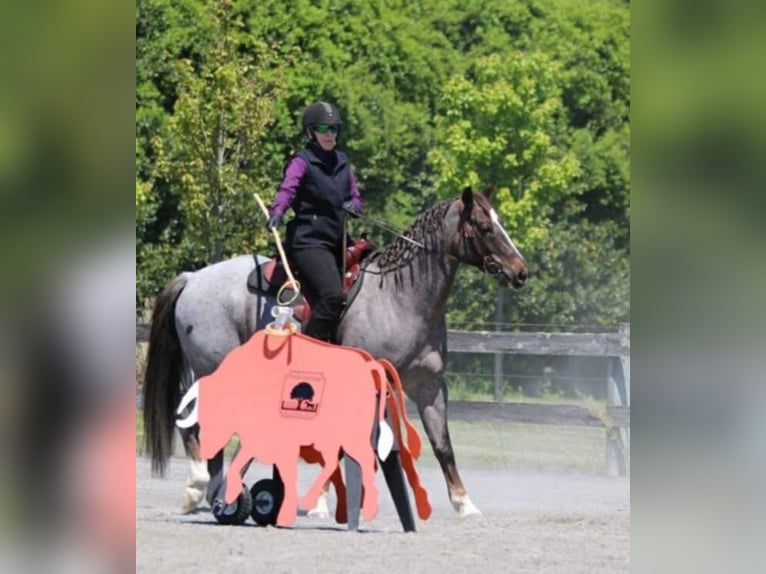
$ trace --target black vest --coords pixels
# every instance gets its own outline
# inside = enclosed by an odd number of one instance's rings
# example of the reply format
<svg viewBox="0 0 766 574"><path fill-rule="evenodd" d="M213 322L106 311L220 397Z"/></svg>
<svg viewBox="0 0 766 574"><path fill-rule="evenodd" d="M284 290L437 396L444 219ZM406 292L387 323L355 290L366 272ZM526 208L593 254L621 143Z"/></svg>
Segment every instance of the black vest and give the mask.
<svg viewBox="0 0 766 574"><path fill-rule="evenodd" d="M341 251L345 214L341 205L350 198L351 186L350 181L350 168L347 156L341 152L334 152L335 158L334 166L323 160L310 147L306 147L297 154L306 161L307 168L298 188L292 206L296 216L287 225L287 246L295 250L310 248L323 247Z"/></svg>

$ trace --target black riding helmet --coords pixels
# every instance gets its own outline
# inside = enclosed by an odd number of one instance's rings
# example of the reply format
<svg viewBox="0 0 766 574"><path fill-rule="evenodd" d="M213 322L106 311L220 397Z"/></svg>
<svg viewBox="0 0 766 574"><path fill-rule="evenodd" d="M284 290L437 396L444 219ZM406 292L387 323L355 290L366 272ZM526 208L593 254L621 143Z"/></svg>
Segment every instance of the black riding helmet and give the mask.
<svg viewBox="0 0 766 574"><path fill-rule="evenodd" d="M342 119L337 107L330 103L320 101L309 106L303 113L302 122L303 129L309 139L313 139L312 127L318 124L337 125L340 129L342 126Z"/></svg>

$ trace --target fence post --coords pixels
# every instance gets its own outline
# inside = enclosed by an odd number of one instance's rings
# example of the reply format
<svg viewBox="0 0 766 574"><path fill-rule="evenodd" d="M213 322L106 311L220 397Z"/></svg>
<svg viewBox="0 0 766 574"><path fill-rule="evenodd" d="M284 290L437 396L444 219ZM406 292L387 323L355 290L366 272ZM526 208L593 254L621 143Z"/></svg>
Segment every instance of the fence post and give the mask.
<svg viewBox="0 0 766 574"><path fill-rule="evenodd" d="M607 373L607 406L630 406L629 356L609 357ZM606 476L625 476L627 469L625 455L629 448L629 430L617 427L606 428ZM620 335L629 337L629 324L622 324L620 328Z"/></svg>
<svg viewBox="0 0 766 574"><path fill-rule="evenodd" d="M496 352L494 355L494 402L502 402L503 398L504 385L503 376L503 360L504 356L502 352ZM504 289L498 289L497 294L495 324L495 331L501 331L501 325L503 321Z"/></svg>
<svg viewBox="0 0 766 574"><path fill-rule="evenodd" d="M631 403L630 368L630 354L620 357L623 376L623 406L630 407ZM621 428L623 443L629 459L630 455L630 427L625 428ZM625 323L620 325L620 333L624 339L627 338L628 343L630 340L630 323Z"/></svg>

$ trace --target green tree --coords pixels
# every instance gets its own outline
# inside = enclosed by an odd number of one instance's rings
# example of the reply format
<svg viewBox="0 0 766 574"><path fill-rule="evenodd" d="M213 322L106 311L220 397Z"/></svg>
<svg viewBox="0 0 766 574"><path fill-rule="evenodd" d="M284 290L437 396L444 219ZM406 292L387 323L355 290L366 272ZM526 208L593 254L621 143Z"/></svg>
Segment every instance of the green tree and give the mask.
<svg viewBox="0 0 766 574"><path fill-rule="evenodd" d="M317 99L333 100L342 109L345 124L338 146L350 154L366 202L367 214L402 228L435 200L457 193L463 185L498 184L495 206L510 233L529 261L533 276L527 288L506 298L506 321L545 323L584 321L599 325L627 314L627 301L607 298L605 288L620 296L626 293L629 252L630 108L629 7L615 0L418 0L259 1L137 0L136 51L137 288L140 299L153 294L181 268L195 268L231 253L266 249L263 226L249 193L256 188L270 201L286 159L305 143L299 125L301 110ZM496 287L492 280L466 269L457 281L449 320L493 321ZM256 146L235 162L237 133L226 133L222 165L215 150L215 105L231 110L248 105L241 97L246 91L244 77L255 83L252 112L224 114L228 127L249 116L270 129L251 132ZM383 245L391 238L378 232L373 237ZM355 233L367 226L357 220Z"/></svg>
<svg viewBox="0 0 766 574"><path fill-rule="evenodd" d="M225 256L254 247L252 222L257 218L251 192L269 186L274 176L263 171L255 159L262 155L263 140L272 121L274 103L285 90L273 54L263 44L255 54L240 55L236 31L242 25L229 0L218 0L213 4L210 16L218 32L207 56L200 63L184 58L176 67L178 96L174 106L174 113L167 121L166 136L154 139L158 172L163 178L177 186L180 193L180 207L185 220L185 237L203 250L200 258L207 262L218 262Z"/></svg>
<svg viewBox="0 0 766 574"><path fill-rule="evenodd" d="M448 40L441 32L424 24L420 3L384 0L328 2L266 0L247 4L245 17L249 34L265 40L282 54L295 57L294 65L284 72L290 90L276 108L275 143L274 154L284 159L305 142L297 127L302 109L313 101L324 99L336 102L344 116L344 129L339 136L339 147L349 152L368 210L398 226L406 225L434 197L423 198L430 188L426 155L433 138L433 117L443 84L461 65L459 55L452 50Z"/></svg>
<svg viewBox="0 0 766 574"><path fill-rule="evenodd" d="M499 189L495 206L508 228L515 232L520 248L531 248L546 236L555 205L566 200L574 192L572 183L579 172L579 163L565 143L565 125L561 120L563 108L556 64L543 54L522 54L517 52L503 57L492 55L477 60L464 75L452 79L445 87L440 114L436 119L437 143L428 155L438 174L438 187L442 195L452 195L467 184L477 188L488 183L495 183Z"/></svg>

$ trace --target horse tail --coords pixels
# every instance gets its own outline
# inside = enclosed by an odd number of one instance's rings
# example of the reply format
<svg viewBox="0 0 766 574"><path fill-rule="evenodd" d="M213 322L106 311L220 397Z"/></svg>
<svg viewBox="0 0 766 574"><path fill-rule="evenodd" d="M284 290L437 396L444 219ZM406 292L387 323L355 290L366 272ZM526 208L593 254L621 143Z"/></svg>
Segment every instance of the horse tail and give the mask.
<svg viewBox="0 0 766 574"><path fill-rule="evenodd" d="M146 446L151 458L152 474L164 475L169 457L172 453L175 428L175 410L180 399L183 369L185 365L175 325L175 307L177 299L186 285L190 274L182 273L170 282L156 299L153 310L147 363L144 381L144 403L143 416Z"/></svg>

